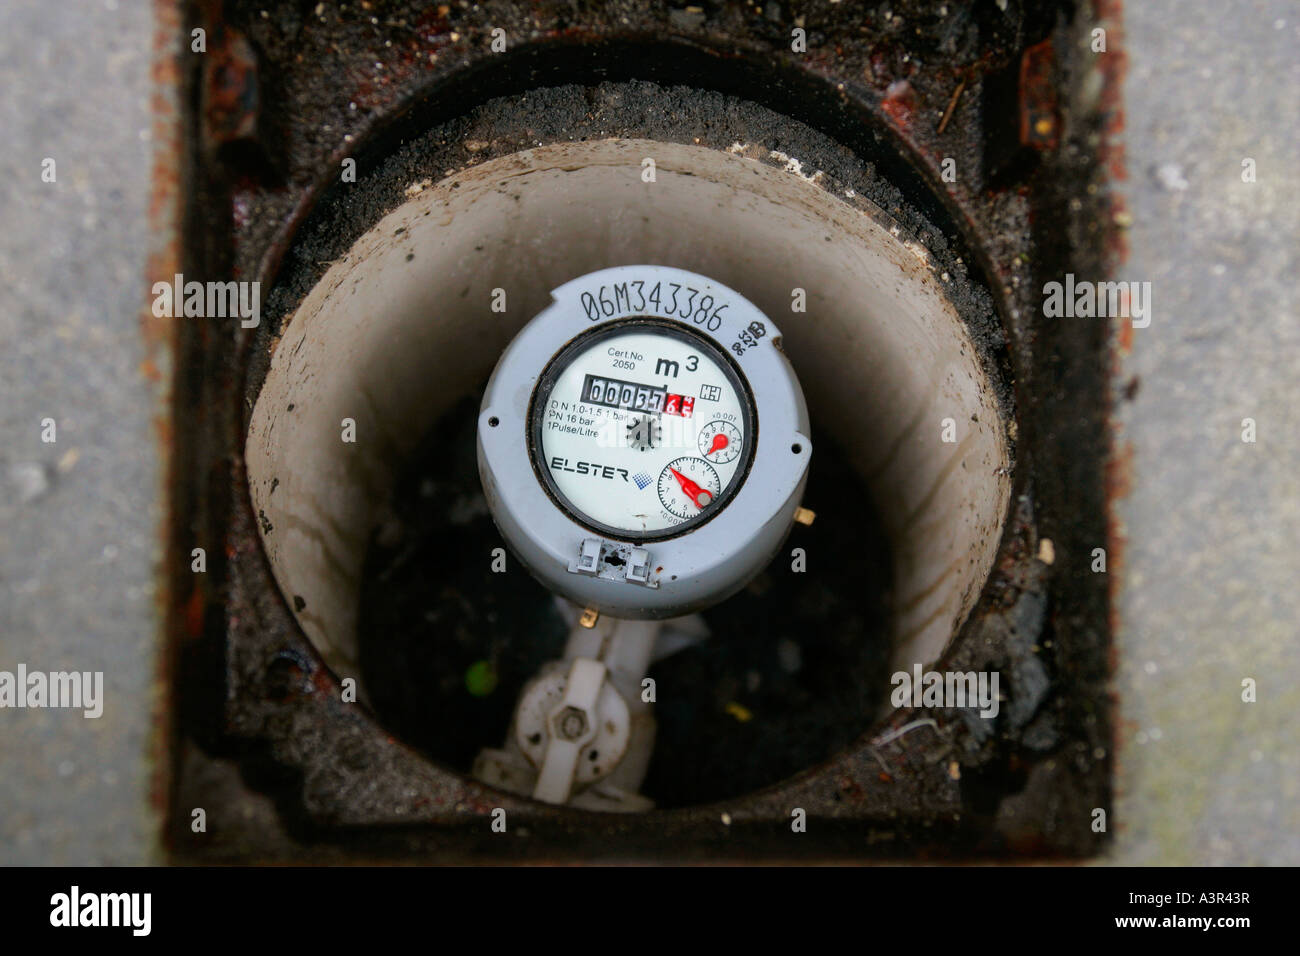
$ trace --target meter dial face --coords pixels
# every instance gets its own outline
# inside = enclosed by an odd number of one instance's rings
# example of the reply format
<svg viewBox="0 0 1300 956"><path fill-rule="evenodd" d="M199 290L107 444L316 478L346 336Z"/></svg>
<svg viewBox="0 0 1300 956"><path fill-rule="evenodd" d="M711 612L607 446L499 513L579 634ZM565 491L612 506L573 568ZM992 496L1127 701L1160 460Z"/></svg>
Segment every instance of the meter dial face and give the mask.
<svg viewBox="0 0 1300 956"><path fill-rule="evenodd" d="M702 524L722 509L744 481L752 455L755 426L749 389L730 359L711 342L683 327L657 320L635 319L602 327L574 340L554 358L539 380L530 411L531 449L535 470L554 500L578 522L609 536L639 541L670 537Z"/></svg>

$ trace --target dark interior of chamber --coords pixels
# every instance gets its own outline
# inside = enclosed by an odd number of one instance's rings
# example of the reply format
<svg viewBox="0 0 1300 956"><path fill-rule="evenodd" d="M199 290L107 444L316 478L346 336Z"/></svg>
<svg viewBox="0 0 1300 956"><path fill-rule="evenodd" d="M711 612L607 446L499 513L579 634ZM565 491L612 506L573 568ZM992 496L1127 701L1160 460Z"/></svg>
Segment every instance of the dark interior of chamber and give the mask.
<svg viewBox="0 0 1300 956"><path fill-rule="evenodd" d="M811 526L797 525L771 565L742 591L703 613L710 637L654 664L656 743L642 793L666 809L726 799L761 789L825 761L868 729L886 695L891 571L889 545L865 488L829 435L818 433L814 408L813 455L804 504L821 515ZM552 595L510 556L504 572L493 572L493 549L506 547L489 515L477 472L475 431L480 395L469 395L443 415L406 462L370 539L364 564L358 626L361 675L376 717L396 736L453 771L468 772L481 748L503 746L520 690L546 661L561 658L568 630ZM804 571L795 571L794 548L803 549Z"/></svg>

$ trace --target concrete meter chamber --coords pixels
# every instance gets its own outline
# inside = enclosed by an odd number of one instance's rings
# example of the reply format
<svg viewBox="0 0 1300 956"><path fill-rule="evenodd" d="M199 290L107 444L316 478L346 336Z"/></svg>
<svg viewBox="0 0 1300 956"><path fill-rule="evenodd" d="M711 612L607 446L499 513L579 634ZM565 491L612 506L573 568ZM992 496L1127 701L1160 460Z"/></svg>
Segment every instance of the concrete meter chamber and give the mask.
<svg viewBox="0 0 1300 956"><path fill-rule="evenodd" d="M185 223L176 248L186 274L260 281L260 321L185 325L178 401L195 428L177 438L175 550L207 549L209 573L175 577L171 852L191 861L398 859L402 861L1085 858L1105 848L1089 814L1110 806L1109 593L1118 555L1107 502L1126 479L1111 445L1112 364L1129 324L1045 319L1042 288L1056 277L1105 280L1122 249L1109 183L1119 173L1115 79L1087 45L1108 16L1106 3L906 3L488 4L236 2L181 5L176 30L207 29L213 55L183 67ZM542 379L585 400L615 394L599 414L646 446L625 469L562 443L539 456L523 426L483 452L489 378L519 340L494 407L526 411ZM546 371L565 346L610 319L649 322L604 345L605 363ZM699 276L711 306L636 303L632 281ZM641 531L600 516L607 493L563 484L579 462L626 490ZM708 331L720 288L753 310L743 323ZM695 418L691 449L656 458L664 426ZM717 377L672 389L692 349L704 351ZM566 301L574 323L540 338L525 330ZM567 733L575 743L563 787L544 785ZM184 808L199 805L226 823L196 836ZM550 719L583 691L582 721ZM591 315L575 279L613 274L591 288ZM675 591L675 568L701 587Z"/></svg>

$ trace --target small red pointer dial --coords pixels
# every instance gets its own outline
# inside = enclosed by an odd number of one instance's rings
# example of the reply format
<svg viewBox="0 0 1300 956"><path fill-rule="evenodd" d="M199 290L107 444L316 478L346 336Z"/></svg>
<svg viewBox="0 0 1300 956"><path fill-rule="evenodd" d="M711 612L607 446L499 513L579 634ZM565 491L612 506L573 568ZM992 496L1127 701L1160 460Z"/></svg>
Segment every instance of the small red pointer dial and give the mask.
<svg viewBox="0 0 1300 956"><path fill-rule="evenodd" d="M675 469L670 469L687 497L699 508L706 506L712 499L712 494Z"/></svg>
<svg viewBox="0 0 1300 956"><path fill-rule="evenodd" d="M729 443L727 436L722 433L718 433L713 438L711 446L706 455L711 455L727 447Z"/></svg>

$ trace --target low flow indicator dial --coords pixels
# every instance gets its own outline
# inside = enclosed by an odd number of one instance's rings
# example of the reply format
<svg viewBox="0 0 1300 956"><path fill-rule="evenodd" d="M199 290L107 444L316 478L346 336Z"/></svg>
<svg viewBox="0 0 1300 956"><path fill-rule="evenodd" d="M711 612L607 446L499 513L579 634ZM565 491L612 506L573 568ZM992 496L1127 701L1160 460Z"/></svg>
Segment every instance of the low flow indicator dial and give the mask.
<svg viewBox="0 0 1300 956"><path fill-rule="evenodd" d="M653 264L612 267L575 278L551 292L551 304L526 324L504 351L488 383L479 416L479 467L488 506L505 541L524 566L553 591L587 608L625 619L669 618L707 607L734 593L770 562L789 533L802 497L812 451L805 400L775 323L742 294L698 273Z"/></svg>
<svg viewBox="0 0 1300 956"><path fill-rule="evenodd" d="M741 453L743 441L740 431L731 423L720 420L713 420L701 430L698 443L699 450L705 459L716 464L728 464L736 459Z"/></svg>

